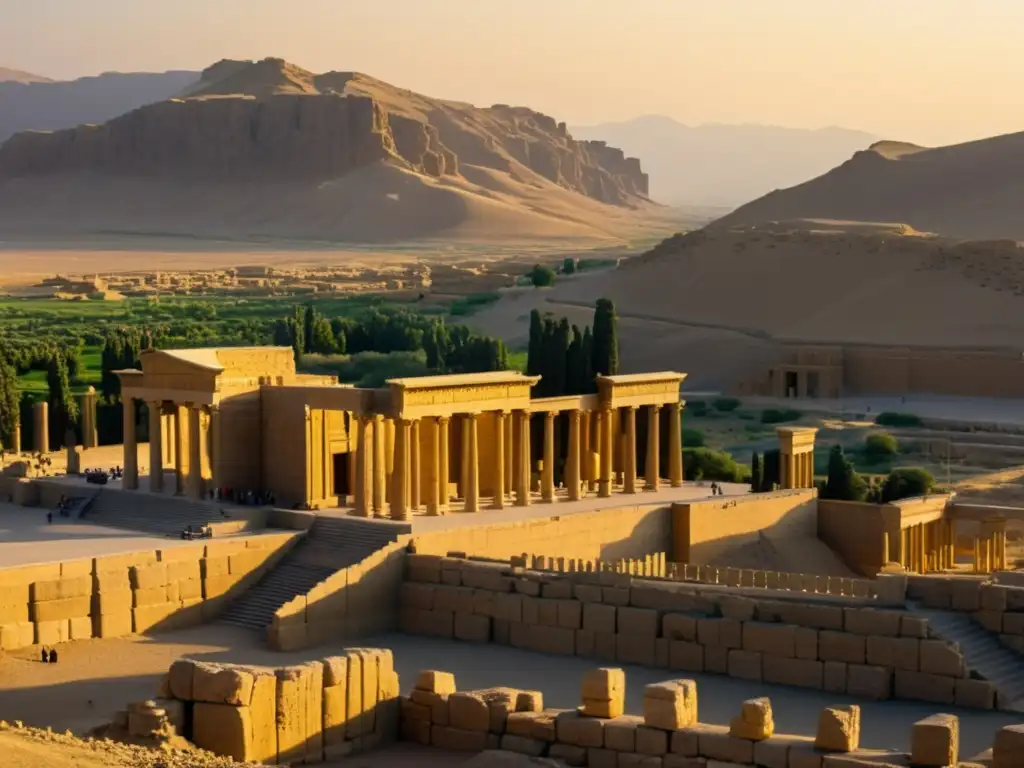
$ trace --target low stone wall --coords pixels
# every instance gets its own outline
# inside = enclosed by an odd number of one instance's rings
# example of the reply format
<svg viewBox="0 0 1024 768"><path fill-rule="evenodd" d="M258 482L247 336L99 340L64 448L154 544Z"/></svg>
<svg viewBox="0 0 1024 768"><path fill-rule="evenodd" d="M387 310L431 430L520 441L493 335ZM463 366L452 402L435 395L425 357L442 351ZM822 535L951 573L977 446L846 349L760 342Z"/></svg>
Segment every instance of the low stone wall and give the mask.
<svg viewBox="0 0 1024 768"><path fill-rule="evenodd" d="M959 719L952 715L932 715L913 724L910 755L893 751L861 749L861 714L858 705L823 708L814 736L775 734L774 712L768 697L744 701L728 727L700 723L696 682L675 679L645 686L642 715L624 714L626 678L621 669L607 668L588 671L581 684L581 707L571 710L544 709L542 693L505 688L458 692L452 674L436 671L421 672L410 696L401 698L401 739L451 750L478 751L494 748L530 756L560 759L567 765L594 768L698 768L702 766L759 766L763 768L814 768L848 766L956 766L959 762ZM1009 725L997 733L991 761L993 768L1015 768L1024 742L1024 728Z"/></svg>
<svg viewBox="0 0 1024 768"><path fill-rule="evenodd" d="M801 573L793 573L675 563L669 563L667 569L666 577L672 581L697 583L751 589L779 590L839 597L873 598L878 596L875 582L869 580Z"/></svg>
<svg viewBox="0 0 1024 768"><path fill-rule="evenodd" d="M982 627L998 636L1003 644L1024 655L1024 587L994 582L990 577L958 576L949 577L935 576L910 576L908 580L908 597L922 601L928 607L967 613Z"/></svg>
<svg viewBox="0 0 1024 768"><path fill-rule="evenodd" d="M172 664L156 701L131 706L117 715L114 726L134 737L146 737L168 726L200 748L241 761L282 764L317 763L371 750L396 740L399 722L399 681L390 649L354 649L343 655L292 666L272 668L210 663L183 659Z"/></svg>
<svg viewBox="0 0 1024 768"><path fill-rule="evenodd" d="M877 699L899 698L988 709L995 707L995 688L986 681L970 679L958 647L931 637L927 620L904 611L875 609L870 601L832 600L811 597L754 599L718 588L703 588L635 579L616 573L543 574L499 564L417 554L407 556L406 580L401 589L400 628L406 632L484 643L495 642L535 651L694 672L718 673L758 682L777 683Z"/></svg>
<svg viewBox="0 0 1024 768"><path fill-rule="evenodd" d="M303 595L299 595L277 610L267 631L269 644L276 650L287 651L314 647L333 641L354 639L365 635L392 630L398 626L397 596L403 577L406 551L410 537L406 535L371 555L359 563L338 571Z"/></svg>
<svg viewBox="0 0 1024 768"><path fill-rule="evenodd" d="M290 549L302 534L280 533L161 549L0 570L0 650L12 650L37 644L49 646L76 640L113 637L196 625L216 617L228 602L249 588Z"/></svg>

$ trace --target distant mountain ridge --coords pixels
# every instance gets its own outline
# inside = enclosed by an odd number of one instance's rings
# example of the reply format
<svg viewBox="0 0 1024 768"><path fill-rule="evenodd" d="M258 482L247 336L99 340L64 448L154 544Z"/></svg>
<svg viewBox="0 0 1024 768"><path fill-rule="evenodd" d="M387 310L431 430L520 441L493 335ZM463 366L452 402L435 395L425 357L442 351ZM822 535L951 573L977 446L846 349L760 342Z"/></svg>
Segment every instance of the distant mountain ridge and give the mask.
<svg viewBox="0 0 1024 768"><path fill-rule="evenodd" d="M919 231L966 239L1006 239L1024 241L1024 131L960 144L928 149L907 143L887 141L874 144L816 178L794 187L774 191L745 205L714 223L712 227L727 227L804 219L870 222L901 222Z"/></svg>
<svg viewBox="0 0 1024 768"><path fill-rule="evenodd" d="M734 207L775 189L794 185L820 174L877 140L869 133L837 127L829 127L813 130L757 125L709 124L689 126L662 115L650 115L626 121L571 128L572 134L584 138L601 138L639 158L651 175L651 197L662 203L682 205L706 205Z"/></svg>
<svg viewBox="0 0 1024 768"><path fill-rule="evenodd" d="M0 83L11 82L25 84L54 82L49 78L20 70L4 67L0 67Z"/></svg>

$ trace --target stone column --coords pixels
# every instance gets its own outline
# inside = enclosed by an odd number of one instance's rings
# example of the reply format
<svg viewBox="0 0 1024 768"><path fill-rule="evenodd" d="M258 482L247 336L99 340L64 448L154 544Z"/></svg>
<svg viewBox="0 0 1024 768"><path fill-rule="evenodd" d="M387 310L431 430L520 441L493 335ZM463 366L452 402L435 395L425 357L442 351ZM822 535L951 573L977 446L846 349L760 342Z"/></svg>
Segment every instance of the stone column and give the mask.
<svg viewBox="0 0 1024 768"><path fill-rule="evenodd" d="M186 423L182 415L183 409L182 405L175 403L172 411L174 444L173 451L175 475L175 494L184 495L186 491L188 456L186 437Z"/></svg>
<svg viewBox="0 0 1024 768"><path fill-rule="evenodd" d="M479 464L478 427L478 413L468 414L466 425L469 437L468 443L469 449L465 511L475 513L479 511L479 477L478 468Z"/></svg>
<svg viewBox="0 0 1024 768"><path fill-rule="evenodd" d="M629 494L636 494L637 456L636 425L636 406L628 406L622 412L626 423L623 467L624 477L624 493Z"/></svg>
<svg viewBox="0 0 1024 768"><path fill-rule="evenodd" d="M683 483L682 436L681 431L681 406L679 402L668 405L670 414L669 427L669 479L672 487L681 487Z"/></svg>
<svg viewBox="0 0 1024 768"><path fill-rule="evenodd" d="M495 423L494 444L495 453L494 458L492 509L504 509L505 469L506 458L505 453L506 439L505 435L506 429L506 412L499 411L494 414Z"/></svg>
<svg viewBox="0 0 1024 768"><path fill-rule="evenodd" d="M446 416L437 417L436 425L438 434L438 455L437 474L439 497L439 512L445 512L448 508L450 497L450 490L449 486L450 472L449 451L450 417Z"/></svg>
<svg viewBox="0 0 1024 768"><path fill-rule="evenodd" d="M592 450L591 412L588 410L579 411L580 417L580 454L581 480L587 482L587 491L594 491L594 479L591 465L592 457Z"/></svg>
<svg viewBox="0 0 1024 768"><path fill-rule="evenodd" d="M516 423L518 448L516 464L517 468L515 480L516 506L525 507L530 505L530 466L531 462L530 447L530 430L529 426L530 412L524 410L515 412L514 419Z"/></svg>
<svg viewBox="0 0 1024 768"><path fill-rule="evenodd" d="M50 452L48 428L48 401L41 401L33 404L32 408L33 412L34 426L34 444L33 448L37 452L45 454Z"/></svg>
<svg viewBox="0 0 1024 768"><path fill-rule="evenodd" d="M202 473L203 457L203 437L201 415L201 406L188 404L189 428L189 466L187 495L194 499L203 499L204 485Z"/></svg>
<svg viewBox="0 0 1024 768"><path fill-rule="evenodd" d="M459 453L460 462L458 484L458 493L459 497L465 500L468 494L469 474L470 469L469 465L470 447L470 426L469 428L470 417L468 414L464 414L459 417L460 450Z"/></svg>
<svg viewBox="0 0 1024 768"><path fill-rule="evenodd" d="M504 478L504 482L502 491L506 500L511 499L513 494L514 465L514 449L513 442L514 428L512 422L512 413L503 410L502 414L504 441L504 457L505 461L503 474Z"/></svg>
<svg viewBox="0 0 1024 768"><path fill-rule="evenodd" d="M123 471L122 488L133 490L138 489L138 451L136 433L134 399L123 395ZM36 429L38 434L39 420L37 415L36 422Z"/></svg>
<svg viewBox="0 0 1024 768"><path fill-rule="evenodd" d="M544 413L544 428L543 459L541 483L541 490L542 500L546 502L553 502L555 497L555 461L554 438L554 421L556 413L549 411Z"/></svg>
<svg viewBox="0 0 1024 768"><path fill-rule="evenodd" d="M567 487L569 501L575 501L580 499L582 482L581 469L581 461L582 457L581 450L580 429L581 413L579 409L569 410L569 442L567 454L567 462L565 476L565 483Z"/></svg>
<svg viewBox="0 0 1024 768"><path fill-rule="evenodd" d="M162 401L149 401L147 404L149 412L149 491L155 493L162 493L164 486L163 479L163 453L162 418Z"/></svg>
<svg viewBox="0 0 1024 768"><path fill-rule="evenodd" d="M410 516L409 503L410 460L411 456L410 445L411 424L409 420L402 419L395 422L394 463L392 477L392 488L390 510L391 519L398 520L408 520Z"/></svg>
<svg viewBox="0 0 1024 768"><path fill-rule="evenodd" d="M354 494L355 498L355 510L358 517L370 517L373 509L373 421L371 417L360 415L357 419L357 443L355 461L356 465Z"/></svg>
<svg viewBox="0 0 1024 768"><path fill-rule="evenodd" d="M645 486L646 490L658 491L660 483L659 477L660 469L660 440L659 436L660 418L660 405L652 405L647 407L648 413L647 446L645 468Z"/></svg>
<svg viewBox="0 0 1024 768"><path fill-rule="evenodd" d="M385 421L382 415L374 415L372 435L373 442L372 479L372 508L375 516L381 517L386 514L386 493L387 471Z"/></svg>
<svg viewBox="0 0 1024 768"><path fill-rule="evenodd" d="M881 560L883 568L891 560L890 555L890 539L888 531L883 531L882 536L882 555Z"/></svg>
<svg viewBox="0 0 1024 768"><path fill-rule="evenodd" d="M82 436L82 446L86 449L98 447L98 440L96 416L97 395L94 386L89 386L86 392L80 396L80 420Z"/></svg>
<svg viewBox="0 0 1024 768"><path fill-rule="evenodd" d="M411 511L418 512L421 507L421 470L420 419L411 420L410 433L410 503Z"/></svg>
<svg viewBox="0 0 1024 768"><path fill-rule="evenodd" d="M209 434L208 441L210 476L211 487L215 489L223 487L224 470L223 465L223 435L221 411L219 405L211 405L208 410L209 425L208 430Z"/></svg>
<svg viewBox="0 0 1024 768"><path fill-rule="evenodd" d="M440 429L437 418L431 418L425 426L427 431L428 444L424 464L424 475L426 491L426 515L431 516L438 516L440 512L440 501L441 495L439 471L440 451Z"/></svg>
<svg viewBox="0 0 1024 768"><path fill-rule="evenodd" d="M598 421L600 440L600 473L598 481L598 495L602 498L607 498L611 496L612 488L613 456L613 430L611 410L605 409L599 412Z"/></svg>

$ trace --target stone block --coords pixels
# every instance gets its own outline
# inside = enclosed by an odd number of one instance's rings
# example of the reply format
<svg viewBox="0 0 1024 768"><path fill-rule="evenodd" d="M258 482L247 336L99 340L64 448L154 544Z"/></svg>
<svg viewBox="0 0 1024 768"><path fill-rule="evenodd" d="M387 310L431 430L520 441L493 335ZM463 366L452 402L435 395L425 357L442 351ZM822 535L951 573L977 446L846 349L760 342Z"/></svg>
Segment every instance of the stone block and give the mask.
<svg viewBox="0 0 1024 768"><path fill-rule="evenodd" d="M599 660L612 662L616 661L616 635L612 634L599 633L595 633L594 638L594 658Z"/></svg>
<svg viewBox="0 0 1024 768"><path fill-rule="evenodd" d="M202 580L201 571L199 563L199 557L195 559L177 560L166 562L168 582L172 582L190 580Z"/></svg>
<svg viewBox="0 0 1024 768"><path fill-rule="evenodd" d="M442 695L449 695L456 692L456 684L454 675L452 673L433 670L426 670L419 672L414 689Z"/></svg>
<svg viewBox="0 0 1024 768"><path fill-rule="evenodd" d="M656 638L654 642L654 654L655 652L654 666L664 669L669 668L669 641L664 638Z"/></svg>
<svg viewBox="0 0 1024 768"><path fill-rule="evenodd" d="M670 613L662 616L662 636L670 640L695 642L697 639L697 617L685 614Z"/></svg>
<svg viewBox="0 0 1024 768"><path fill-rule="evenodd" d="M783 658L767 656L762 657L762 673L763 681L767 683L790 685L798 687L821 690L823 686L824 662L803 659Z"/></svg>
<svg viewBox="0 0 1024 768"><path fill-rule="evenodd" d="M656 610L644 608L622 607L617 610L617 635L637 635L653 638L658 635L658 614Z"/></svg>
<svg viewBox="0 0 1024 768"><path fill-rule="evenodd" d="M963 658L958 648L941 640L921 640L920 645L920 672L959 678L965 676L966 672Z"/></svg>
<svg viewBox="0 0 1024 768"><path fill-rule="evenodd" d="M649 666L655 666L655 636L637 633L620 634L616 634L616 662L627 663Z"/></svg>
<svg viewBox="0 0 1024 768"><path fill-rule="evenodd" d="M563 743L555 743L550 746L548 754L551 758L561 761L569 766L585 766L588 752L587 748Z"/></svg>
<svg viewBox="0 0 1024 768"><path fill-rule="evenodd" d="M70 627L68 618L63 620L41 621L34 622L35 632L35 644L48 646L70 641Z"/></svg>
<svg viewBox="0 0 1024 768"><path fill-rule="evenodd" d="M449 721L448 694L436 694L431 692L414 689L410 694L410 700L415 703L428 708L430 712L430 720L432 724L439 725L448 725ZM352 697L349 695L348 701L352 702Z"/></svg>
<svg viewBox="0 0 1024 768"><path fill-rule="evenodd" d="M537 609L537 623L540 626L553 627L558 627L558 601L554 599L550 599L540 598L535 601Z"/></svg>
<svg viewBox="0 0 1024 768"><path fill-rule="evenodd" d="M618 752L636 752L636 732L639 725L644 725L644 718L630 715L625 715L609 720L604 723L604 748Z"/></svg>
<svg viewBox="0 0 1024 768"><path fill-rule="evenodd" d="M982 610L986 610L1000 612L1006 612L1008 605L1007 597L1009 589L1006 586L994 584L982 584L979 592L980 606Z"/></svg>
<svg viewBox="0 0 1024 768"><path fill-rule="evenodd" d="M992 683L988 681L964 678L955 680L954 687L954 703L959 706L978 709L989 710L995 708L996 690Z"/></svg>
<svg viewBox="0 0 1024 768"><path fill-rule="evenodd" d="M595 657L595 636L593 632L585 629L580 629L575 631L575 655L584 658L591 658Z"/></svg>
<svg viewBox="0 0 1024 768"><path fill-rule="evenodd" d="M510 622L523 622L523 599L522 595L514 593L497 593L494 598L493 607L493 618Z"/></svg>
<svg viewBox="0 0 1024 768"><path fill-rule="evenodd" d="M618 768L618 753L612 750L605 748L587 748L586 765L590 768Z"/></svg>
<svg viewBox="0 0 1024 768"><path fill-rule="evenodd" d="M472 642L486 643L491 641L491 621L489 617L459 612L454 615L453 628L453 634L456 639Z"/></svg>
<svg viewBox="0 0 1024 768"><path fill-rule="evenodd" d="M783 622L823 630L842 631L844 620L843 608L837 606L819 605L814 605L803 603L781 603L779 608L780 618Z"/></svg>
<svg viewBox="0 0 1024 768"><path fill-rule="evenodd" d="M615 606L595 603L585 603L582 608L582 628L596 633L615 634L616 626L616 613L617 609Z"/></svg>
<svg viewBox="0 0 1024 768"><path fill-rule="evenodd" d="M527 638L527 648L536 652L570 656L575 655L575 630L556 627L535 626L526 628Z"/></svg>
<svg viewBox="0 0 1024 768"><path fill-rule="evenodd" d="M400 724L400 740L417 744L423 746L431 746L431 724L429 720L416 719L408 716L406 707L403 705L401 711L402 714ZM325 748L325 753L332 748L333 744L328 744ZM353 742L341 742L341 744L350 744Z"/></svg>
<svg viewBox="0 0 1024 768"><path fill-rule="evenodd" d="M997 634L1002 633L1004 613L1000 611L988 610L983 609L973 613L972 617L974 621L987 630Z"/></svg>
<svg viewBox="0 0 1024 768"><path fill-rule="evenodd" d="M248 706L251 700L254 681L253 672L237 667L196 661L193 666L193 701L238 706Z"/></svg>
<svg viewBox="0 0 1024 768"><path fill-rule="evenodd" d="M724 618L746 622L753 621L755 616L757 601L745 597L730 595L723 595L719 602L719 606L721 614Z"/></svg>
<svg viewBox="0 0 1024 768"><path fill-rule="evenodd" d="M846 693L846 689L848 672L848 665L843 662L823 662L823 690L834 693Z"/></svg>
<svg viewBox="0 0 1024 768"><path fill-rule="evenodd" d="M796 657L796 627L790 625L772 624L750 621L743 623L742 632L742 644L743 650L761 653L767 656L791 658Z"/></svg>
<svg viewBox="0 0 1024 768"><path fill-rule="evenodd" d="M14 623L6 623L0 626L0 650L15 650L35 644L35 625L31 622L16 622Z"/></svg>
<svg viewBox="0 0 1024 768"><path fill-rule="evenodd" d="M842 632L830 631L820 631L819 636L819 658L823 661L839 661L851 664L863 664L866 659L866 644L864 636Z"/></svg>
<svg viewBox="0 0 1024 768"><path fill-rule="evenodd" d="M137 589L132 592L133 598L133 607L140 607L160 605L168 603L168 589L167 584L153 589Z"/></svg>
<svg viewBox="0 0 1024 768"><path fill-rule="evenodd" d="M992 768L1020 768L1024 761L1024 724L1005 725L996 733L992 750Z"/></svg>
<svg viewBox="0 0 1024 768"><path fill-rule="evenodd" d="M920 645L921 641L915 638L901 637L888 637L870 636L866 638L865 651L866 660L868 664L915 671L919 670Z"/></svg>
<svg viewBox="0 0 1024 768"><path fill-rule="evenodd" d="M92 602L89 596L58 599L42 602L34 602L31 607L31 614L33 621L38 622L56 621L89 616Z"/></svg>
<svg viewBox="0 0 1024 768"><path fill-rule="evenodd" d="M276 677L271 669L250 669L253 675L254 683L249 708L250 718L253 730L251 756L247 759L257 763L273 763L277 758L278 750L276 728L277 709L276 704Z"/></svg>
<svg viewBox="0 0 1024 768"><path fill-rule="evenodd" d="M560 600L558 603L558 624L560 627L574 630L582 628L582 608L583 604L574 600Z"/></svg>
<svg viewBox="0 0 1024 768"><path fill-rule="evenodd" d="M754 752L753 763L762 768L788 768L791 751L797 750L810 751L814 749L814 740L806 737L786 735L773 735L766 739L758 741L754 744Z"/></svg>
<svg viewBox="0 0 1024 768"><path fill-rule="evenodd" d="M668 644L669 657L668 666L671 669L695 672L704 672L704 646L692 642L677 640L670 640Z"/></svg>
<svg viewBox="0 0 1024 768"><path fill-rule="evenodd" d="M567 578L558 578L554 580L543 582L541 586L541 593L543 598L560 599L570 599L573 595L573 582Z"/></svg>
<svg viewBox="0 0 1024 768"><path fill-rule="evenodd" d="M400 585L400 603L403 607L428 611L435 609L436 589L435 585L406 581Z"/></svg>
<svg viewBox="0 0 1024 768"><path fill-rule="evenodd" d="M911 763L922 768L941 768L958 765L959 760L959 720L955 715L945 714L936 714L916 722L912 728L911 751Z"/></svg>
<svg viewBox="0 0 1024 768"><path fill-rule="evenodd" d="M166 603L160 604L138 606L132 609L133 629L135 633L140 634L155 628L160 628L162 624L167 629L167 622L180 607L179 604Z"/></svg>
<svg viewBox="0 0 1024 768"><path fill-rule="evenodd" d="M728 674L728 664L729 650L721 647L713 646L708 646L704 648L704 671L709 673L720 674Z"/></svg>
<svg viewBox="0 0 1024 768"><path fill-rule="evenodd" d="M582 714L598 717L617 717L623 713L626 685L625 672L619 668L599 668L587 671L584 675L581 684L581 698L584 702ZM600 702L611 702L607 708L596 706ZM598 708L602 711L612 711L617 713L609 715L599 713ZM589 701L593 706L586 706Z"/></svg>
<svg viewBox="0 0 1024 768"><path fill-rule="evenodd" d="M660 757L664 755L668 752L669 742L669 732L659 728L642 725L637 728L636 737L636 752L643 755L655 757Z"/></svg>
<svg viewBox="0 0 1024 768"><path fill-rule="evenodd" d="M93 623L92 618L88 616L73 618L69 619L69 626L70 640L74 641L91 639L93 636Z"/></svg>
<svg viewBox="0 0 1024 768"><path fill-rule="evenodd" d="M431 729L431 743L434 747L456 751L479 752L487 748L487 731L469 731L449 726L442 726L434 725Z"/></svg>
<svg viewBox="0 0 1024 768"><path fill-rule="evenodd" d="M928 622L926 618L910 615L905 615L901 617L900 632L900 636L923 639L928 637Z"/></svg>
<svg viewBox="0 0 1024 768"><path fill-rule="evenodd" d="M762 682L762 654L743 650L730 650L728 654L728 676L758 682Z"/></svg>
<svg viewBox="0 0 1024 768"><path fill-rule="evenodd" d="M25 622L30 620L29 603L27 601L17 604L0 604L0 624Z"/></svg>
<svg viewBox="0 0 1024 768"><path fill-rule="evenodd" d="M608 604L616 606L630 606L630 590L628 587L604 586L602 589L602 602Z"/></svg>
<svg viewBox="0 0 1024 768"><path fill-rule="evenodd" d="M702 724L698 730L698 743L699 755L708 759L741 764L751 764L753 760L753 750L754 742L750 740L737 738L731 735L728 728Z"/></svg>
<svg viewBox="0 0 1024 768"><path fill-rule="evenodd" d="M439 583L441 574L442 558L436 555L416 554L408 554L406 558L406 579L411 582Z"/></svg>
<svg viewBox="0 0 1024 768"><path fill-rule="evenodd" d="M36 581L31 586L31 601L37 603L71 599L84 597L88 598L92 594L93 588L92 576L81 576L76 578L54 580L50 581Z"/></svg>
<svg viewBox="0 0 1024 768"><path fill-rule="evenodd" d="M950 606L952 610L967 612L978 611L981 607L981 582L973 579L956 579L951 581L950 598Z"/></svg>
<svg viewBox="0 0 1024 768"><path fill-rule="evenodd" d="M28 583L22 584L6 584L0 583L0 606L27 605L30 601L30 586Z"/></svg>
<svg viewBox="0 0 1024 768"><path fill-rule="evenodd" d="M276 739L278 747L278 763L283 764L303 762L306 754L305 745L308 727L306 720L308 713L308 669L302 665L275 669L275 706L276 716L275 723Z"/></svg>
<svg viewBox="0 0 1024 768"><path fill-rule="evenodd" d="M598 603L602 602L602 589L600 585L596 584L577 583L573 585L573 595L576 600L585 603Z"/></svg>
<svg viewBox="0 0 1024 768"><path fill-rule="evenodd" d="M698 712L697 687L693 680L671 680L645 686L643 700L644 725L669 731L697 724Z"/></svg>
<svg viewBox="0 0 1024 768"><path fill-rule="evenodd" d="M1024 613L1014 613L1008 612L1003 614L1003 621L1002 632L1009 635L1024 636Z"/></svg>
<svg viewBox="0 0 1024 768"><path fill-rule="evenodd" d="M822 710L819 716L815 740L816 749L835 752L850 752L859 749L860 731L860 707L856 705L829 707Z"/></svg>
<svg viewBox="0 0 1024 768"><path fill-rule="evenodd" d="M166 563L153 563L146 565L135 565L130 568L130 576L132 588L136 590L143 590L164 587L168 584L168 571Z"/></svg>
<svg viewBox="0 0 1024 768"><path fill-rule="evenodd" d="M868 608L846 608L844 614L844 628L846 632L868 636L899 637L900 629L902 614L896 611L879 610Z"/></svg>
<svg viewBox="0 0 1024 768"><path fill-rule="evenodd" d="M482 696L474 692L452 693L448 698L449 724L454 728L469 731L477 731L488 732L490 728L490 716L487 703Z"/></svg>
<svg viewBox="0 0 1024 768"><path fill-rule="evenodd" d="M495 593L487 590L479 589L474 589L473 595L474 613L491 617L493 617L494 609Z"/></svg>
<svg viewBox="0 0 1024 768"><path fill-rule="evenodd" d="M583 747L604 747L604 736L603 727L605 720L599 717L586 716L581 707L581 711L571 711L559 713L555 718L556 736L558 742Z"/></svg>
<svg viewBox="0 0 1024 768"><path fill-rule="evenodd" d="M748 739L752 741L762 741L772 736L775 728L771 703L767 697L760 697L743 702L740 715L731 720L729 730L731 736L742 739Z"/></svg>
<svg viewBox="0 0 1024 768"><path fill-rule="evenodd" d="M113 613L98 614L93 617L94 631L94 636L100 638L110 638L127 636L133 634L133 617L130 610Z"/></svg>
<svg viewBox="0 0 1024 768"><path fill-rule="evenodd" d="M416 634L446 638L452 638L454 634L454 614L449 612L425 611L402 608L399 613L399 624L402 631L409 634Z"/></svg>
<svg viewBox="0 0 1024 768"><path fill-rule="evenodd" d="M216 754L228 756L238 761L248 761L253 759L253 727L249 707L203 702L199 702L194 706L192 741L196 746Z"/></svg>
<svg viewBox="0 0 1024 768"><path fill-rule="evenodd" d="M514 734L506 734L501 737L501 749L510 752L536 757L543 755L547 748L547 743L541 740Z"/></svg>
<svg viewBox="0 0 1024 768"><path fill-rule="evenodd" d="M848 670L846 692L851 695L874 700L886 700L892 697L893 671L890 667L850 664Z"/></svg>
<svg viewBox="0 0 1024 768"><path fill-rule="evenodd" d="M796 627L794 641L795 651L797 659L812 660L818 660L818 631L812 628L804 627Z"/></svg>

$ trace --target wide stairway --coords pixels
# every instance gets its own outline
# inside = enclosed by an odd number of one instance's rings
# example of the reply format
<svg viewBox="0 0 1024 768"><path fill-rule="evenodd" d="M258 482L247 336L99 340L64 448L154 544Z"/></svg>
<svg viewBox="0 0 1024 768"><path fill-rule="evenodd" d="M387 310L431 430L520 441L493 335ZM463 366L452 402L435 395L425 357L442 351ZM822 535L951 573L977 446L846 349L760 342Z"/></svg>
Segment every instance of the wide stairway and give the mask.
<svg viewBox="0 0 1024 768"><path fill-rule="evenodd" d="M153 534L177 537L189 525L200 527L209 523L222 522L225 518L219 505L215 503L178 497L113 490L100 490L82 516L83 520L100 525L135 530Z"/></svg>
<svg viewBox="0 0 1024 768"><path fill-rule="evenodd" d="M221 623L261 630L269 625L275 612L283 605L297 596L308 592L318 583L337 571L360 562L374 552L394 541L408 527L383 521L374 522L357 518L317 516L316 521L302 541L256 584L229 605L220 618Z"/></svg>
<svg viewBox="0 0 1024 768"><path fill-rule="evenodd" d="M958 643L968 668L993 684L999 692L1004 702L1004 708L1019 712L1024 711L1024 667L1018 654L1000 643L995 635L974 622L967 614L926 608L918 603L909 603L915 613L927 618L934 633L943 640Z"/></svg>

